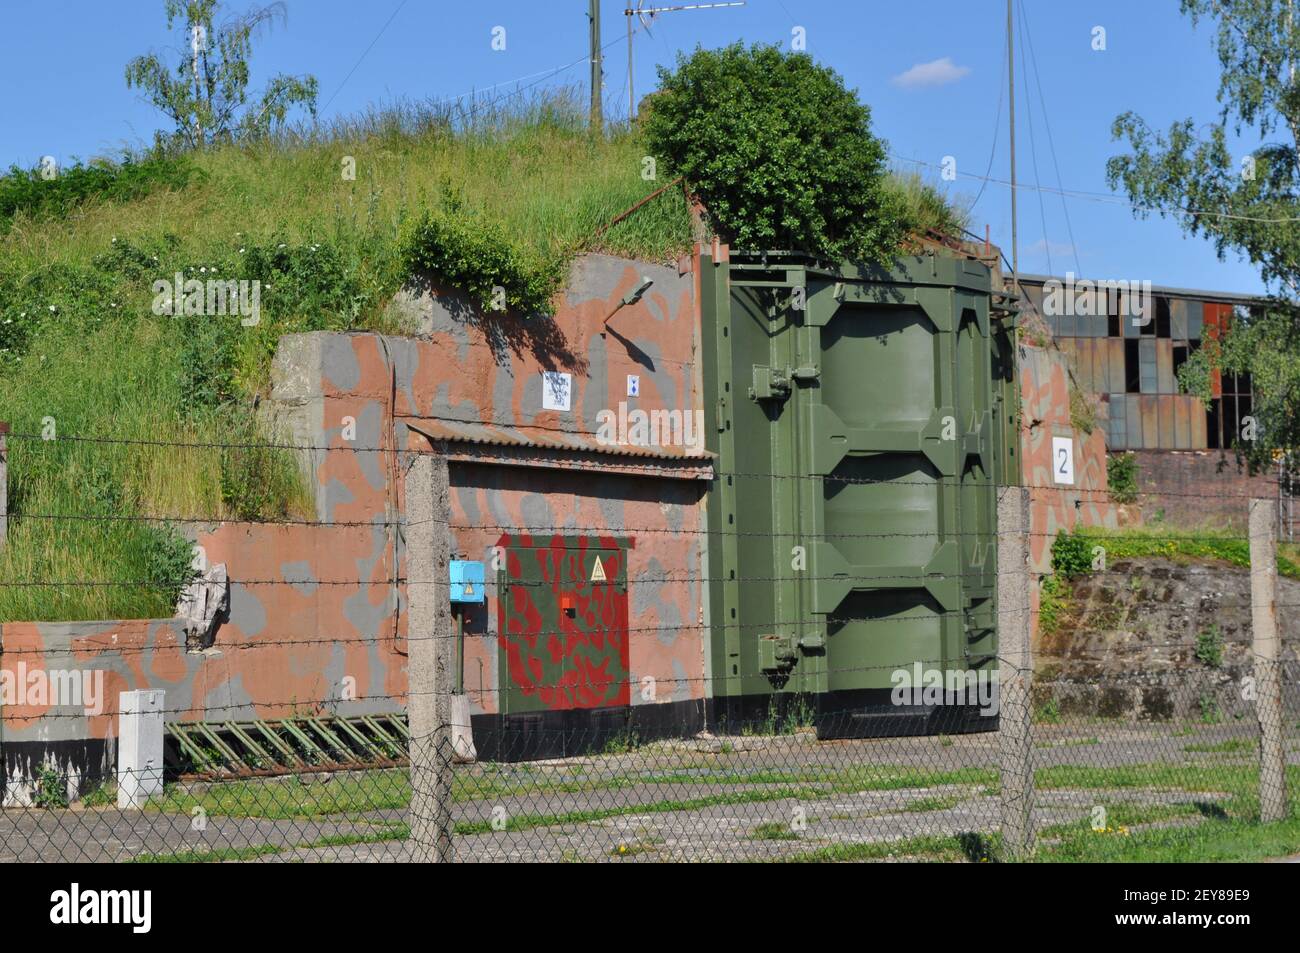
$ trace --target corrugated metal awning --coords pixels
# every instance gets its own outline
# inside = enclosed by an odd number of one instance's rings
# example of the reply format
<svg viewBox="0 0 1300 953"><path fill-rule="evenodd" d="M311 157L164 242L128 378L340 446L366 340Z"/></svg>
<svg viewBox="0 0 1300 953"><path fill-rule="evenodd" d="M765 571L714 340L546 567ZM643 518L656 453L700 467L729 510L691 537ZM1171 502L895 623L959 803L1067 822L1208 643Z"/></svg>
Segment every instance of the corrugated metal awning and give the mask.
<svg viewBox="0 0 1300 953"><path fill-rule="evenodd" d="M653 465L654 475L693 479L711 479L715 455L705 450L681 446L646 446L608 443L598 440L595 435L538 426L515 426L420 417L398 417L400 421L416 432L435 442L458 443L510 451L496 456L494 462L519 464L532 462L544 466L565 466L563 453L576 453L623 458L622 462L611 461L601 469L617 472L644 473ZM519 449L542 451L545 457L519 458ZM453 454L457 458L467 458L467 454ZM484 453L471 456L482 460Z"/></svg>

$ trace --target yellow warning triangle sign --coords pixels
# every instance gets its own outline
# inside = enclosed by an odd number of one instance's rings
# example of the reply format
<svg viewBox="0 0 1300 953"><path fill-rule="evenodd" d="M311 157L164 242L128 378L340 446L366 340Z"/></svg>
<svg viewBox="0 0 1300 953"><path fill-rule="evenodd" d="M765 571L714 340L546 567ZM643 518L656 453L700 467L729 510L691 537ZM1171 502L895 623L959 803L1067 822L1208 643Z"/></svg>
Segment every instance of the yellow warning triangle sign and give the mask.
<svg viewBox="0 0 1300 953"><path fill-rule="evenodd" d="M591 581L606 581L606 575L601 560L597 554L591 576Z"/></svg>
<svg viewBox="0 0 1300 953"><path fill-rule="evenodd" d="M470 596L474 595L474 589L472 583L466 583L463 591L463 595Z"/></svg>

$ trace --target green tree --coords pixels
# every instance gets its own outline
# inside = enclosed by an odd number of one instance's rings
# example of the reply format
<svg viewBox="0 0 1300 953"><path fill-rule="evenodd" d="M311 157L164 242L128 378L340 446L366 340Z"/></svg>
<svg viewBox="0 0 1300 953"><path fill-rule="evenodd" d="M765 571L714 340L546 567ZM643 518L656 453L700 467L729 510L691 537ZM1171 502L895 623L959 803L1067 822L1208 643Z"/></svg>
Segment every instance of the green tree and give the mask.
<svg viewBox="0 0 1300 953"><path fill-rule="evenodd" d="M1295 79L1300 52L1300 11L1293 12L1291 0L1181 0L1181 11L1197 25L1204 19L1216 23L1216 47L1221 68L1217 120L1199 126L1190 118L1173 123L1165 133L1156 132L1131 111L1118 116L1111 127L1115 138L1127 140L1132 153L1111 158L1106 169L1111 187L1123 186L1140 218L1154 212L1177 221L1188 234L1210 238L1222 259L1230 252L1244 256L1258 268L1265 282L1279 291L1267 307L1238 318L1222 341L1208 340L1179 373L1183 387L1207 400L1213 369L1251 374L1255 400L1252 410L1257 426L1254 440L1239 441L1251 462L1263 463L1274 449L1300 446L1300 310L1294 300L1300 292L1300 87ZM1259 146L1245 154L1233 155L1231 136L1258 135Z"/></svg>
<svg viewBox="0 0 1300 953"><path fill-rule="evenodd" d="M659 67L661 89L652 96L645 124L648 145L671 174L681 174L705 204L716 232L745 249L795 248L836 258L844 256L880 260L895 253L906 226L903 204L886 183L885 143L871 133L870 112L832 69L816 65L806 53L785 53L776 46L758 44L747 49L739 43L715 51L697 50L689 57L679 55L675 69Z"/></svg>
<svg viewBox="0 0 1300 953"><path fill-rule="evenodd" d="M318 83L312 75L298 77L281 74L273 75L263 92L250 103L248 89L253 38L261 30L286 15L282 2L227 17L217 26L218 0L165 0L168 28L182 34L184 51L174 68L169 68L155 52L133 58L124 69L128 87L141 89L147 99L175 123L172 141L193 149L209 144L262 137L283 121L292 107L303 107L314 117Z"/></svg>

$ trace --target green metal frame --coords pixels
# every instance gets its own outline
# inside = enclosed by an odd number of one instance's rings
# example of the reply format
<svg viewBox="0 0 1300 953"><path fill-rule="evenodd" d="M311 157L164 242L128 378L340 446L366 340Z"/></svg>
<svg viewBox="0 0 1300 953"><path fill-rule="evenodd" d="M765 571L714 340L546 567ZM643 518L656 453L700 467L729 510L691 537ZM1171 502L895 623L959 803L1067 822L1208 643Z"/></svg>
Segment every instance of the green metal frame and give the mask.
<svg viewBox="0 0 1300 953"><path fill-rule="evenodd" d="M170 722L165 731L175 742L183 761L187 760L202 777L231 777L300 772L325 768L387 766L405 763L410 734L401 713L347 717L318 716L239 722Z"/></svg>
<svg viewBox="0 0 1300 953"><path fill-rule="evenodd" d="M718 455L719 477L708 500L712 685L717 696L887 688L893 666L914 660L961 668L985 666L995 656L996 485L1018 482L1013 308L993 299L989 269L976 261L932 256L904 259L893 269L830 264L788 252L737 256L719 263L705 253L700 273L705 398L714 410L707 447ZM929 528L906 532L908 514L914 524Z"/></svg>

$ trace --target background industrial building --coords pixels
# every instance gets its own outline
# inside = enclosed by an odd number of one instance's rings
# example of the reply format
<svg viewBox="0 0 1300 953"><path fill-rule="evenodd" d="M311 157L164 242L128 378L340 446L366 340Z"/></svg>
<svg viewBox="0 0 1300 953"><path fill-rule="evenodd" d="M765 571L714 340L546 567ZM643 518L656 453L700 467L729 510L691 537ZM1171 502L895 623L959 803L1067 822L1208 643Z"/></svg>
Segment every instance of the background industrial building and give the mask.
<svg viewBox="0 0 1300 953"><path fill-rule="evenodd" d="M1068 359L1073 385L1088 397L1104 431L1107 452L1132 452L1136 459L1139 488L1158 503L1148 507L1147 517L1159 513L1170 523L1192 528L1208 524L1239 525L1243 518L1236 500L1239 496L1276 497L1282 471L1252 472L1236 448L1241 439L1243 420L1251 416L1253 395L1250 374L1212 373L1210 402L1181 391L1178 370L1206 339L1223 335L1236 314L1248 314L1268 303L1264 297L1151 285L1151 315L1129 320L1118 295L1109 294L1106 314L1059 314L1044 305L1044 287L1050 282L1065 282L1071 276L1019 275L1025 308L1050 336L1053 347ZM1288 497L1282 510L1291 514Z"/></svg>

